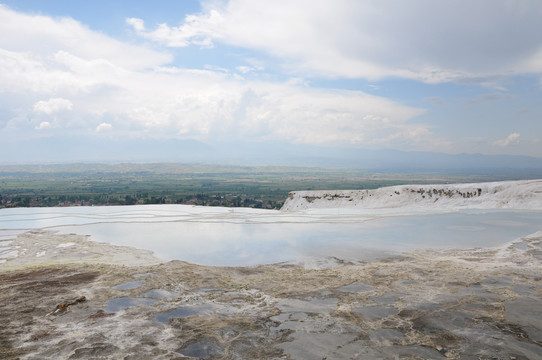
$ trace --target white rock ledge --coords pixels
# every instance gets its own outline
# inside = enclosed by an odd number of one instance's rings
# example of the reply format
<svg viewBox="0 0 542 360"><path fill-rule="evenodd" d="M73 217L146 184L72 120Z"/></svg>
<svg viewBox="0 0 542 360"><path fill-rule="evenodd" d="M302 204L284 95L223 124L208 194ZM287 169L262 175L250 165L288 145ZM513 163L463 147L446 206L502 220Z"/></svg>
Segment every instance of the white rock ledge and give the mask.
<svg viewBox="0 0 542 360"><path fill-rule="evenodd" d="M394 208L438 210L467 209L542 209L542 180L531 180L461 184L421 185L405 185L386 187L373 190L346 190L296 191L290 193L281 210L286 211L332 208L373 209Z"/></svg>

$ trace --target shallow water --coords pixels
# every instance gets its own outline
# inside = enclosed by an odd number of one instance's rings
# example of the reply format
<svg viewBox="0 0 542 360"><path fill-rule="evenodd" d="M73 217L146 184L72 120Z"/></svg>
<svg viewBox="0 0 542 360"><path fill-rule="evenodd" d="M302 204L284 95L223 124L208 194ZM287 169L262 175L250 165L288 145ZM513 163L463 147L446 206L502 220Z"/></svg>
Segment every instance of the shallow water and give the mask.
<svg viewBox="0 0 542 360"><path fill-rule="evenodd" d="M45 228L67 233L90 235L90 240L151 250L162 260L178 259L198 264L236 266L307 260L316 258L335 257L346 260L365 261L394 255L420 248L447 247L456 248L495 247L542 229L542 211L490 210L461 211L450 213L426 213L402 214L384 213L372 214L366 210L342 212L337 209L322 211L286 212L253 209L202 207L179 205L137 206L8 209L0 209L0 238L6 239L22 231Z"/></svg>
<svg viewBox="0 0 542 360"><path fill-rule="evenodd" d="M209 304L202 305L198 305L186 306L180 307L170 311L166 312L157 313L155 316L156 321L164 323L168 323L172 319L185 317L193 315L209 315L214 311L214 307Z"/></svg>
<svg viewBox="0 0 542 360"><path fill-rule="evenodd" d="M122 265L96 266L92 263L4 271L0 284L6 298L0 305L7 329L17 329L12 339L25 358L138 357L143 358L178 357L177 353L199 358L221 358L252 359L256 358L351 359L356 358L379 359L539 359L542 347L541 258L537 258L542 242L542 233L522 240L526 250L517 250L513 242L497 251L484 249L440 249L420 251L408 256L358 264L336 262L339 266L315 270L288 265L249 267L209 267L177 262L130 267ZM31 244L50 243L49 252L71 240L77 245L61 249L63 257L82 252L78 248L97 244L85 241L83 236L36 231L13 241L28 249L27 256L35 257ZM70 294L84 294L89 301L71 306L67 311L44 315L70 298ZM138 251L101 244L95 247L111 251Z"/></svg>
<svg viewBox="0 0 542 360"><path fill-rule="evenodd" d="M138 280L140 281L135 281L123 283L113 287L113 289L120 290L130 290L135 289L142 285L144 282L144 280Z"/></svg>
<svg viewBox="0 0 542 360"><path fill-rule="evenodd" d="M156 300L149 298L122 297L116 298L108 301L105 310L106 312L110 313L124 310L131 307L148 305L152 305L156 303Z"/></svg>
<svg viewBox="0 0 542 360"><path fill-rule="evenodd" d="M188 346L180 350L179 353L185 356L195 357L202 359L206 359L216 355L221 355L223 352L223 348L218 345L214 340L209 342L200 342L188 345Z"/></svg>

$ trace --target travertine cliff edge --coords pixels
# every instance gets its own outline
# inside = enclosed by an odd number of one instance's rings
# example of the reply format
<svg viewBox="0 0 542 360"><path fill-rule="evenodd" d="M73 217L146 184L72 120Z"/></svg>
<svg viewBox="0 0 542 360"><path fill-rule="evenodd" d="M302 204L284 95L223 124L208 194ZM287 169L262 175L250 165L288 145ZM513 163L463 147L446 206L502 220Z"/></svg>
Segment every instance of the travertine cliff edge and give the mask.
<svg viewBox="0 0 542 360"><path fill-rule="evenodd" d="M430 185L404 185L380 188L373 190L343 190L321 191L299 191L291 192L281 210L286 211L291 211L308 209L337 208L370 209L393 208L432 209L438 210L457 209L502 209L506 208L525 209L542 209L542 180L523 180L516 181L462 184Z"/></svg>

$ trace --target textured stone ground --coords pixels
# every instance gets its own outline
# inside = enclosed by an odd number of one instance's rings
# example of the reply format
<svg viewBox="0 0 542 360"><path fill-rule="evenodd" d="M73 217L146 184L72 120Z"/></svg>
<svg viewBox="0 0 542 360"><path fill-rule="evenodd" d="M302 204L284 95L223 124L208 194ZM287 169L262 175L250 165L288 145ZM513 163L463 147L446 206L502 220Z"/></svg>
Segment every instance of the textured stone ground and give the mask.
<svg viewBox="0 0 542 360"><path fill-rule="evenodd" d="M241 268L200 266L177 261L161 263L144 251L87 242L84 237L43 232L32 232L19 237L14 244L20 251L19 256L0 264L0 359L176 359L187 358L230 359L272 358L293 359L537 359L542 352L542 233L536 234L498 249L427 250L395 258L365 263L344 263L339 260L327 261L327 268L311 269L285 264ZM84 295L86 301L74 302Z"/></svg>

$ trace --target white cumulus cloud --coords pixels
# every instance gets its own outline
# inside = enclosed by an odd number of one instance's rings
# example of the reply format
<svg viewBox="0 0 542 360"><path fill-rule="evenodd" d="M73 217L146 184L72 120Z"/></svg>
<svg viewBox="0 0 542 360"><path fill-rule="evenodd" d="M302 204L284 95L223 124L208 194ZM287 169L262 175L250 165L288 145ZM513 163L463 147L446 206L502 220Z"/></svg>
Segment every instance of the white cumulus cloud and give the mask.
<svg viewBox="0 0 542 360"><path fill-rule="evenodd" d="M39 124L39 125L34 128L37 130L42 130L47 129L51 127L51 123L47 121L44 121Z"/></svg>
<svg viewBox="0 0 542 360"><path fill-rule="evenodd" d="M73 106L72 102L66 99L60 98L52 98L46 101L39 101L34 104L33 108L35 112L41 112L50 115L54 113L58 112L62 110L71 110Z"/></svg>
<svg viewBox="0 0 542 360"><path fill-rule="evenodd" d="M181 25L177 27L171 27L164 23L159 25L155 30L150 31L145 28L144 20L136 18L130 18L126 19L127 24L131 25L138 34L145 38L155 41L160 42L172 47L184 47L193 44L208 47L213 46L213 39L220 37L220 28L223 22L222 16L217 10L209 10L209 12L203 15L190 15L186 16Z"/></svg>
<svg viewBox="0 0 542 360"><path fill-rule="evenodd" d="M103 122L104 123L99 124L96 128L96 132L102 132L110 130L113 126L111 124Z"/></svg>
<svg viewBox="0 0 542 360"><path fill-rule="evenodd" d="M498 140L494 142L493 143L494 146L506 147L513 144L518 144L519 142L520 134L518 133L511 133L508 137L504 139Z"/></svg>

